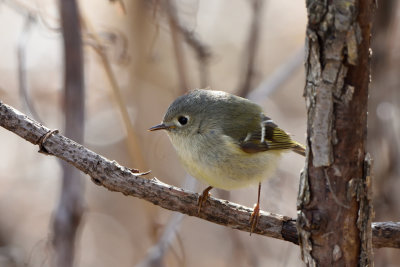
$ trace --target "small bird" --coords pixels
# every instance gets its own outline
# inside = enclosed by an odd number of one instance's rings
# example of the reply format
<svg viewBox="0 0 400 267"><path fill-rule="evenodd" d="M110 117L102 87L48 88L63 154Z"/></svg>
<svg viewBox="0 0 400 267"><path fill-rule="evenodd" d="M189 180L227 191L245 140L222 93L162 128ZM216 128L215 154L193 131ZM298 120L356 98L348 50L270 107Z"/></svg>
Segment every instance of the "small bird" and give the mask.
<svg viewBox="0 0 400 267"><path fill-rule="evenodd" d="M198 213L209 196L209 192L213 187L228 190L240 188L257 183L259 184L257 203L250 218L251 233L258 223L261 182L273 174L282 152L290 150L305 156L305 150L304 146L293 140L285 131L281 129L268 117L264 115L260 106L244 98L220 91L197 89L189 92L177 98L169 107L164 116L162 123L149 129L149 131L166 130L182 164L189 174L209 185L198 198Z"/></svg>

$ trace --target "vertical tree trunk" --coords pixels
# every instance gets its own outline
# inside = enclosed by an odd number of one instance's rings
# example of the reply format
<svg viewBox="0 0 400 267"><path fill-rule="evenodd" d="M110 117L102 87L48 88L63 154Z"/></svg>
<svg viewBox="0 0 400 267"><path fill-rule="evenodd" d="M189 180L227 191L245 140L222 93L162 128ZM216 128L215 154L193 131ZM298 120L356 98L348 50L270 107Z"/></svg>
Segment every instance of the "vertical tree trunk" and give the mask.
<svg viewBox="0 0 400 267"><path fill-rule="evenodd" d="M83 143L84 131L84 111L85 107L84 86L83 55L80 20L78 6L76 0L60 0L60 8L62 29L64 45L64 83L65 135L79 143ZM57 209L54 213L53 232L53 244L55 252L55 262L54 266L63 267L71 267L74 263L75 240L76 240L78 228L80 224L84 208L83 200L84 184L80 172L72 166L62 161L63 176L62 181L61 194Z"/></svg>
<svg viewBox="0 0 400 267"><path fill-rule="evenodd" d="M306 39L306 78L305 95L308 112L307 164L301 177L298 201L298 224L299 238L303 260L309 266L372 266L371 224L372 210L370 195L370 182L369 173L371 161L365 151L367 124L367 110L368 88L370 76L370 39L373 4L373 0L307 0L308 20Z"/></svg>

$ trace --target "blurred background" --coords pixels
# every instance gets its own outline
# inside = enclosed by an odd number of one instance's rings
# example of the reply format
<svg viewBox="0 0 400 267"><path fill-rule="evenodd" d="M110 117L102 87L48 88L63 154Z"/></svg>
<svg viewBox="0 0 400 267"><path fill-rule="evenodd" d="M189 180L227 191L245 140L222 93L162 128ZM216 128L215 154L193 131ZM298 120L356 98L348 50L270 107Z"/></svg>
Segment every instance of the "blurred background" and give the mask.
<svg viewBox="0 0 400 267"><path fill-rule="evenodd" d="M84 49L85 95L85 145L94 151L127 167L153 171L149 174L166 183L200 192L207 186L193 183L185 174L165 133L161 132L147 132L148 128L160 122L166 109L173 100L188 89L209 87L248 97L263 106L265 113L298 141L304 143L306 128L306 110L303 95L304 82L303 51L307 18L305 1L220 0L216 1L183 0L169 1L109 1L87 0L79 1ZM165 210L141 200L104 189L92 183L89 176L82 176L84 183L84 211L76 243L75 266L144 266L156 256L162 262L159 266L302 266L299 248L291 243L249 234ZM65 109L63 105L63 46L57 1L41 0L32 1L2 0L0 4L0 100L41 121L48 128L63 130ZM52 220L60 198L62 169L58 159L37 153L38 148L0 127L0 266L52 266ZM375 221L400 221L400 168L399 159L400 135L399 114L400 100L398 89L400 85L400 7L395 0L380 0L376 15L373 39L372 81L370 92L368 146L374 160L374 189ZM299 175L305 159L293 153L286 153L275 176L263 183L261 205L262 210L295 217ZM252 207L257 197L257 186L228 192L212 190L214 196ZM375 266L398 266L400 255L399 250L384 248L375 251Z"/></svg>

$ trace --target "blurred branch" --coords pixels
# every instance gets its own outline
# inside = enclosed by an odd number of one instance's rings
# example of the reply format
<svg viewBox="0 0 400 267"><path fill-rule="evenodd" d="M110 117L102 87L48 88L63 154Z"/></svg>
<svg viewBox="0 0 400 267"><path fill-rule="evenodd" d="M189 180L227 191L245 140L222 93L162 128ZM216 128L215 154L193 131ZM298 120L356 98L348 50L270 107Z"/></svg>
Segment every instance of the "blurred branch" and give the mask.
<svg viewBox="0 0 400 267"><path fill-rule="evenodd" d="M196 55L198 61L200 78L200 88L204 88L209 86L208 67L208 62L211 56L210 48L206 45L198 38L194 32L189 30L182 25L177 23L176 25L183 36L185 41L194 51Z"/></svg>
<svg viewBox="0 0 400 267"><path fill-rule="evenodd" d="M197 194L163 183L155 178L149 179L143 178L140 173L135 173L128 168L121 166L117 162L109 160L62 135L54 134L49 137L43 145L49 153L71 164L83 172L89 175L94 183L113 191L140 198L166 209L201 218L208 221L235 229L250 232L249 220L253 209L224 200L220 200L210 197L202 208L202 213L198 215ZM39 144L41 138L51 130L13 108L0 102L0 126L16 134L22 138L34 144ZM298 244L296 225L296 221L289 217L262 211L259 222L253 233L287 241ZM376 222L372 224L373 232L373 245L378 248L385 247L400 248L400 222Z"/></svg>
<svg viewBox="0 0 400 267"><path fill-rule="evenodd" d="M259 102L260 100L264 99L276 90L293 75L293 74L304 62L304 47L302 46L298 50L293 53L286 61L279 66L264 80L254 89L247 95L247 98L255 102Z"/></svg>
<svg viewBox="0 0 400 267"><path fill-rule="evenodd" d="M152 1L153 17L155 17L158 11L158 7L162 5L163 8L168 20L172 38L174 43L174 50L177 62L178 71L180 78L183 77L180 83L183 84L187 84L187 75L184 70L185 70L184 53L180 38L182 36L185 42L194 52L198 63L199 71L200 89L209 86L209 80L208 63L212 55L210 47L203 42L193 30L189 30L186 26L179 21L179 17L176 8L172 0L168 0L164 2L158 1ZM158 23L156 29L158 35L159 28ZM154 46L155 38L151 46L152 47ZM182 91L185 93L186 89Z"/></svg>
<svg viewBox="0 0 400 267"><path fill-rule="evenodd" d="M18 72L19 90L21 97L26 109L34 118L40 122L42 122L42 120L39 116L29 96L27 79L26 64L26 55L27 45L29 38L32 23L35 21L34 16L30 13L28 11L25 17L25 23L22 30L18 40L17 50L18 64Z"/></svg>
<svg viewBox="0 0 400 267"><path fill-rule="evenodd" d="M65 119L65 135L82 144L84 133L84 120L85 104L84 83L83 54L80 23L78 6L76 0L61 0L60 5L61 21L64 46L64 97ZM53 244L56 255L56 266L63 267L68 267L73 266L76 235L82 217L84 206L83 202L84 186L81 173L70 165L63 162L62 166L63 172L61 194L58 206L54 216L53 229L54 233L53 240Z"/></svg>
<svg viewBox="0 0 400 267"><path fill-rule="evenodd" d="M259 40L260 26L262 11L263 0L252 0L251 4L253 13L252 21L246 49L245 51L246 55L246 64L245 68L247 68L243 72L245 76L239 87L238 91L238 95L243 97L249 94L250 88L251 90L253 80L254 72L255 59L257 51Z"/></svg>
<svg viewBox="0 0 400 267"><path fill-rule="evenodd" d="M141 168L147 168L146 164L140 149L138 138L136 134L127 110L126 105L119 86L115 75L112 69L111 63L106 54L104 48L100 39L90 22L82 16L82 26L88 33L93 40L91 46L101 59L101 62L112 89L112 94L115 100L121 114L123 123L127 132L127 139L128 151L130 156L135 163Z"/></svg>
<svg viewBox="0 0 400 267"><path fill-rule="evenodd" d="M2 0L0 3L1 4L5 4L9 7L11 8L18 13L23 16L27 16L32 15L37 13L37 10L34 8L21 1L13 0Z"/></svg>
<svg viewBox="0 0 400 267"><path fill-rule="evenodd" d="M189 88L186 70L186 66L185 62L184 51L183 49L181 35L179 31L179 21L175 5L173 0L166 0L163 5L168 17L169 27L170 25L171 35L176 61L178 74L179 76L180 89L182 93L185 93Z"/></svg>
<svg viewBox="0 0 400 267"><path fill-rule="evenodd" d="M211 56L210 48L203 43L194 32L189 30L179 22L177 11L175 6L172 0L170 0L163 3L163 6L168 18L171 34L174 44L174 49L177 62L177 67L180 79L180 83L184 86L182 91L184 92L188 89L187 80L187 74L185 70L184 53L180 37L182 36L189 47L194 50L198 63L199 68L200 86L202 88L209 86L208 67L208 62ZM182 221L182 214L178 213L174 213L171 217L163 232L161 237L155 245L149 249L147 254L137 266L145 267L146 266L162 266L162 262L166 252L178 234ZM187 175L185 179L185 184L189 186L189 190L193 190L196 184L195 179ZM157 0L153 5L154 17L157 10L157 5L161 4Z"/></svg>
<svg viewBox="0 0 400 267"><path fill-rule="evenodd" d="M48 14L43 14L42 8L38 7L33 7L31 6L33 1L30 2L31 5L27 4L26 1L8 0L2 0L0 3L4 3L22 16L26 17L30 16L31 17L36 21L40 21L46 29L52 31L57 32L57 33L61 31L61 28L53 26L52 27L47 20L50 16L54 20L59 24L59 19ZM39 3L35 0L33 5L39 6Z"/></svg>
<svg viewBox="0 0 400 267"><path fill-rule="evenodd" d="M165 228L162 236L155 246L152 247L148 252L146 256L140 263L135 266L137 267L150 267L163 266L162 263L165 254L173 240L174 240L179 229L184 216L182 213L175 213L169 221Z"/></svg>
<svg viewBox="0 0 400 267"><path fill-rule="evenodd" d="M43 122L39 115L35 108L35 107L30 98L28 82L26 67L26 62L27 46L31 32L32 28L32 24L37 23L38 19L42 18L41 15L41 11L39 8L35 8L23 2L15 0L5 0L0 3L3 3L10 8L23 17L25 21L17 42L18 76L19 88L19 92L22 102L28 113L34 117L38 121Z"/></svg>
<svg viewBox="0 0 400 267"><path fill-rule="evenodd" d="M156 244L148 250L147 254L142 261L135 266L138 267L151 267L162 266L162 261L166 253L178 234L183 220L183 213L173 213L161 236ZM197 180L187 174L184 181L182 188L187 189L191 191L194 190L197 184Z"/></svg>

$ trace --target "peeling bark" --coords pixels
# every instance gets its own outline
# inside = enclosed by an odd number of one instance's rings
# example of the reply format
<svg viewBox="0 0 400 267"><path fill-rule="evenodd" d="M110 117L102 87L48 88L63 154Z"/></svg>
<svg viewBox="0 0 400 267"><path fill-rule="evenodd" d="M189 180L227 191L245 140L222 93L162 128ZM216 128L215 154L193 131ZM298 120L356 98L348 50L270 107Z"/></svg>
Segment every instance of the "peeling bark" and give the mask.
<svg viewBox="0 0 400 267"><path fill-rule="evenodd" d="M308 112L308 143L306 166L301 177L298 201L298 217L297 224L303 260L309 266L372 266L371 228L372 210L370 182L370 160L365 151L368 89L369 81L370 38L373 1L347 0L329 1L307 0L308 22L306 40L306 78L305 95Z"/></svg>

